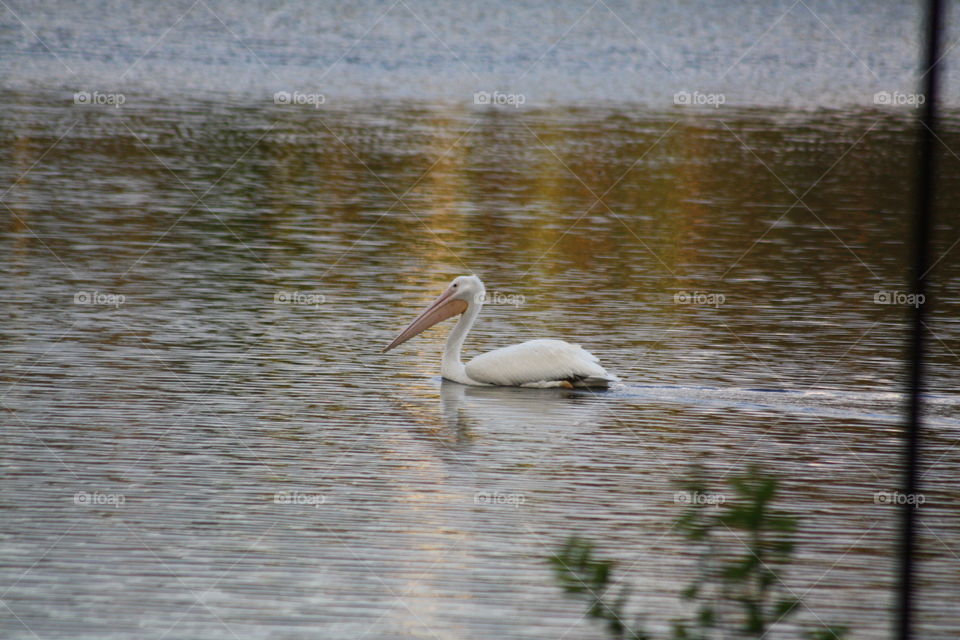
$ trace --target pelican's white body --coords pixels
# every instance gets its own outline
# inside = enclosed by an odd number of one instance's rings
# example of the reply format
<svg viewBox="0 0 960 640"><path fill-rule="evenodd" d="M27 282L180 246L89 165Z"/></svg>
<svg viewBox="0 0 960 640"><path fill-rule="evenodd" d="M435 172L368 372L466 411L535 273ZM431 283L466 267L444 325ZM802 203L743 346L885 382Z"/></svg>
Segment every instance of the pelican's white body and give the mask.
<svg viewBox="0 0 960 640"><path fill-rule="evenodd" d="M605 380L609 382L615 379L600 366L596 357L578 345L555 339L538 339L494 350L475 357L463 367L468 379L467 384L488 384L506 386L524 386L549 387L562 385L564 381L571 381L580 379L596 381Z"/></svg>
<svg viewBox="0 0 960 640"><path fill-rule="evenodd" d="M605 371L596 357L578 345L555 339L538 339L498 349L479 355L466 364L462 363L460 355L465 338L482 308L485 289L481 280L475 276L460 276L453 281L448 289L438 300L446 302L457 300L466 302L466 308L449 335L442 359L441 374L445 379L468 385L486 385L540 387L605 387L619 378Z"/></svg>

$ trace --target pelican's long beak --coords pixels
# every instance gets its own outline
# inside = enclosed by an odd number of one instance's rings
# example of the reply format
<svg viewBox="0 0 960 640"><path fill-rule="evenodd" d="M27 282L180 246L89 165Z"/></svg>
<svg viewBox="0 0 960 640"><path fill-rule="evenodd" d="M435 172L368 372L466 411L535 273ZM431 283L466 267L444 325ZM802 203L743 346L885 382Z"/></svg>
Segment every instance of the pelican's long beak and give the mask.
<svg viewBox="0 0 960 640"><path fill-rule="evenodd" d="M449 288L435 300L392 341L382 352L384 353L396 347L433 326L455 315L460 314L467 310L468 304L464 300L453 299L454 289Z"/></svg>

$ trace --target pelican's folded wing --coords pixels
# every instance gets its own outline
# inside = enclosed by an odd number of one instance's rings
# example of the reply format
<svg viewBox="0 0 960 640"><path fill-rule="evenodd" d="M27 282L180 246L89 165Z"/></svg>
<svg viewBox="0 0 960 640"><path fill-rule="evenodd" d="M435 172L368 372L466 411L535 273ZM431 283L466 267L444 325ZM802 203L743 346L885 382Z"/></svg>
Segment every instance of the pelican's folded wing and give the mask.
<svg viewBox="0 0 960 640"><path fill-rule="evenodd" d="M606 387L619 378L606 372L598 362L597 358L579 346L559 340L549 339L540 339L509 346L482 354L472 359L465 367L467 375L476 381L494 385L547 387L552 386Z"/></svg>

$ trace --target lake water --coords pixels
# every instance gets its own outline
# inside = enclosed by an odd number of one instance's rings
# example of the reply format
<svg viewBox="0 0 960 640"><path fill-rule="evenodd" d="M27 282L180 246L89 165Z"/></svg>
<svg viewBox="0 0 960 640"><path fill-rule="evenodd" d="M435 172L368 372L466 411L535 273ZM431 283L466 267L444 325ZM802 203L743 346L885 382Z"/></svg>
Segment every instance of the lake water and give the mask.
<svg viewBox="0 0 960 640"><path fill-rule="evenodd" d="M756 462L783 477L783 506L801 517L799 559L782 581L806 602L795 624L846 624L856 639L890 634L899 510L883 501L899 484L907 302L904 298L914 160L914 109L873 103L875 91L907 96L915 79L917 16L904 6L868 12L844 4L796 3L744 10L738 6L572 5L370 3L337 8L201 2L190 5L12 4L0 20L2 179L0 311L2 434L0 441L0 630L6 638L601 638L557 587L545 560L570 534L594 538L633 590L632 608L655 630L680 613L678 594L696 573L695 554L672 527L680 512L675 483L699 462L714 484ZM919 575L922 638L953 638L960 634L960 523L956 489L960 474L960 307L951 285L960 278L959 230L949 207L960 196L958 82L948 84L930 359ZM461 387L438 378L445 325L385 355L379 351L454 275L480 274L492 298L467 341L467 356L522 340L552 336L581 343L624 381L608 393ZM500 92L521 105L475 105L477 91ZM725 101L696 108L673 102L683 92Z"/></svg>

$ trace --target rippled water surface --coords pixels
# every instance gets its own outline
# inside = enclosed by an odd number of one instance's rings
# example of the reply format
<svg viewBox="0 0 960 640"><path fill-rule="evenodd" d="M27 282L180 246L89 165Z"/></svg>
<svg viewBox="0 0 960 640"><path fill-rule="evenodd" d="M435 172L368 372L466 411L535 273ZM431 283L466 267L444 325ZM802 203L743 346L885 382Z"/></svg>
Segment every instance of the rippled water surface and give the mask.
<svg viewBox="0 0 960 640"><path fill-rule="evenodd" d="M847 102L859 87L849 78L824 109L799 111L785 105L689 110L642 100L583 104L593 81L615 87L611 71L580 73L577 97L512 108L483 108L442 94L406 95L378 73L392 58L371 44L346 60L371 72L349 98L314 107L273 104L271 73L246 96L225 98L138 74L122 108L75 105L71 95L104 69L104 51L129 64L144 48L131 34L41 52L8 15L3 44L19 63L1 90L0 324L2 435L0 442L0 632L9 638L600 638L600 633L558 589L544 559L571 534L588 536L619 562L618 577L633 587L633 608L656 630L681 612L678 595L695 573L695 555L672 527L681 510L674 483L697 461L715 483L755 462L783 476L783 505L802 518L798 562L782 580L807 603L794 622L847 624L854 638L880 638L890 630L899 511L876 497L898 486L906 306L903 301L915 143L912 113ZM943 134L943 193L932 331L920 574L923 638L953 638L960 634L960 524L956 508L960 427L957 226L948 213L960 193L960 125L949 114ZM492 298L467 341L466 356L534 337L557 337L581 343L624 381L608 393L461 387L438 378L444 325L385 355L380 350L453 276L480 274ZM143 62L176 77L178 51L216 51L224 39L191 44L177 30ZM20 8L41 36L98 33L91 19L44 18ZM249 38L251 13L225 20L268 66L293 45ZM197 59L182 63L184 76L223 83L225 77ZM222 54L224 69L248 81L257 60ZM270 33L303 29L294 14L271 15ZM453 46L469 65L508 63ZM718 37L720 52L735 58L745 48ZM129 19L146 34L156 31L138 9ZM536 81L562 95L562 83L541 74ZM754 61L771 78L780 66ZM878 46L868 65L892 54Z"/></svg>

